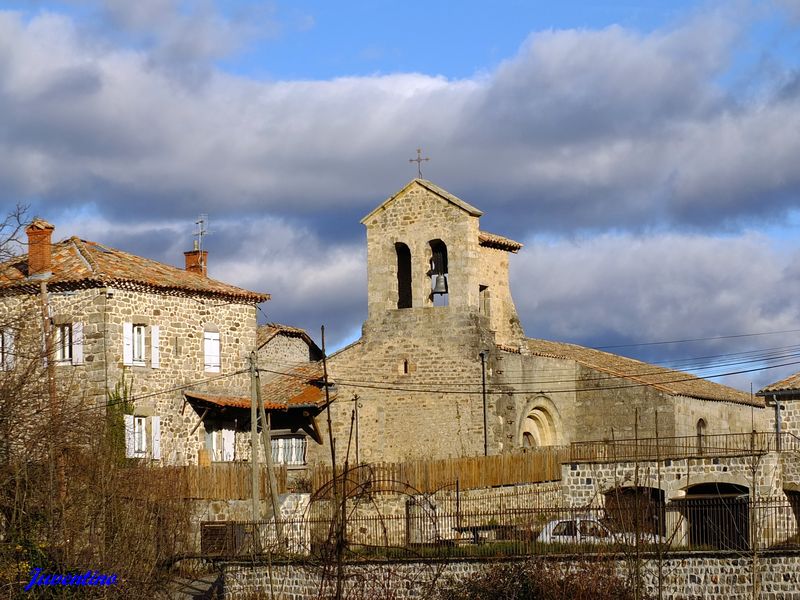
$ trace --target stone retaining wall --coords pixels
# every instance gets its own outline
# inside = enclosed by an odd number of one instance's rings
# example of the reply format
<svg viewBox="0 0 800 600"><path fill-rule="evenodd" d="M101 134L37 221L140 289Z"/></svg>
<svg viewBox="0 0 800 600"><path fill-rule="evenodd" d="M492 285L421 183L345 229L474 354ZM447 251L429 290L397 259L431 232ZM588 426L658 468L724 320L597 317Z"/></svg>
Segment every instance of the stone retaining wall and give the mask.
<svg viewBox="0 0 800 600"><path fill-rule="evenodd" d="M663 600L752 600L755 596L761 600L800 600L800 555L772 554L759 557L757 562L756 593L753 593L753 562L751 557L733 556L675 556L662 561ZM441 562L405 562L347 566L346 598L362 600L369 599L415 600L431 598L433 585L443 577L466 577L485 567L486 561L461 561ZM322 568L305 565L275 564L270 568L275 600L309 600L329 597L333 590L332 569L327 568L328 578L322 585ZM269 598L270 569L266 566L227 565L224 569L224 599ZM648 593L657 598L658 562L643 561L642 574ZM618 559L615 563L621 576L626 577L630 564Z"/></svg>

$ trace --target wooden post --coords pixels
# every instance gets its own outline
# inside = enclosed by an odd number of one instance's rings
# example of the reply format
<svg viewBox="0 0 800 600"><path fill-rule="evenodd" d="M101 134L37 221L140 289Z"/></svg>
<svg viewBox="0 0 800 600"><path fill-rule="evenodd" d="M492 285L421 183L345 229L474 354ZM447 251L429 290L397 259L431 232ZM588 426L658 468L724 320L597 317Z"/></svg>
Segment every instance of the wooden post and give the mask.
<svg viewBox="0 0 800 600"><path fill-rule="evenodd" d="M256 395L258 407L261 416L262 426L262 443L264 447L265 461L267 468L272 508L276 526L276 533L279 544L283 545L285 541L283 537L283 532L277 498L278 493L273 466L271 444L271 423L270 416L266 415L261 394L260 375L257 366L257 355L254 350L251 354L251 361L254 366L256 386Z"/></svg>

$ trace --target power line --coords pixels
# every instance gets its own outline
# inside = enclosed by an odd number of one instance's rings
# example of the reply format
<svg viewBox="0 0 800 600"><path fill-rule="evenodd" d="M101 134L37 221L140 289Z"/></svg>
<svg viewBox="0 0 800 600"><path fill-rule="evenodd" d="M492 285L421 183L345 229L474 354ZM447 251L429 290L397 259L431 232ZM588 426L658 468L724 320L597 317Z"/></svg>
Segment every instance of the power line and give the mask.
<svg viewBox="0 0 800 600"><path fill-rule="evenodd" d="M592 348L600 350L647 346L663 345L704 341L708 341L749 337L794 333L800 332L800 329L787 330L767 332L761 332L742 334L724 335L699 338L693 338L665 341L656 341L635 343L614 345L596 346Z"/></svg>

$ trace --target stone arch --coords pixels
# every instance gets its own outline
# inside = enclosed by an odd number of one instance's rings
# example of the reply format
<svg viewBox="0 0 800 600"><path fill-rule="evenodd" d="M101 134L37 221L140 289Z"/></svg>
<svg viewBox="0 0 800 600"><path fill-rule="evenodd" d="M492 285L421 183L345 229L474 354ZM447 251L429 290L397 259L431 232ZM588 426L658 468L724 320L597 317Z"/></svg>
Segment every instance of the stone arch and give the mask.
<svg viewBox="0 0 800 600"><path fill-rule="evenodd" d="M395 250L397 258L397 286L398 292L397 305L397 309L412 308L412 267L411 252L408 246L404 243L400 242L395 242Z"/></svg>
<svg viewBox="0 0 800 600"><path fill-rule="evenodd" d="M563 441L563 431L559 414L553 402L544 395L527 401L520 415L517 444L521 447L527 448L558 445Z"/></svg>

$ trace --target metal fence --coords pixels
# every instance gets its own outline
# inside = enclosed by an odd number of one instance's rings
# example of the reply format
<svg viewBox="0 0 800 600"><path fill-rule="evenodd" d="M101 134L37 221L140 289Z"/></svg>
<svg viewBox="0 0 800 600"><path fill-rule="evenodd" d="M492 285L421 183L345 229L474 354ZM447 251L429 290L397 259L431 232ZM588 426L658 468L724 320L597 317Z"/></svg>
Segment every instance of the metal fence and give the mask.
<svg viewBox="0 0 800 600"><path fill-rule="evenodd" d="M407 557L412 558L428 557L509 556L568 553L596 554L641 552L658 553L717 551L749 553L759 549L800 548L798 532L799 503L788 502L785 498L750 501L747 497L689 498L659 506L650 513L657 522L639 522L608 513L605 509L549 508L518 506L472 509L467 504L455 507L431 497L408 498L403 515L356 514L348 505L342 537L345 556L351 559ZM206 556L233 557L253 556L265 553L312 558L329 556L336 544L342 514L330 503L328 515L317 513L282 522L283 538L278 539L275 522L219 522L201 524L202 551Z"/></svg>
<svg viewBox="0 0 800 600"><path fill-rule="evenodd" d="M800 451L800 438L790 432L784 432L779 436L774 432L753 432L747 433L684 436L657 438L648 438L574 442L570 445L569 462L616 462L649 461L698 457L717 457L762 454L773 451Z"/></svg>

